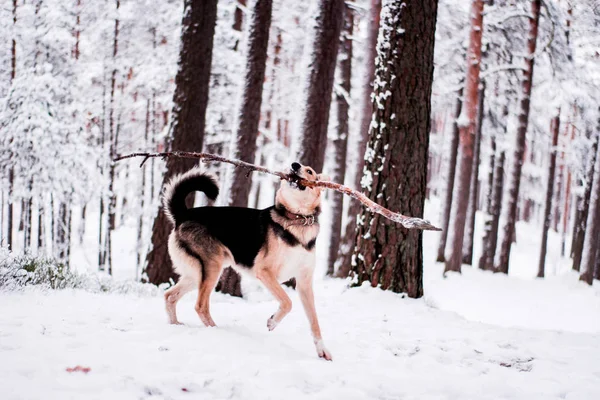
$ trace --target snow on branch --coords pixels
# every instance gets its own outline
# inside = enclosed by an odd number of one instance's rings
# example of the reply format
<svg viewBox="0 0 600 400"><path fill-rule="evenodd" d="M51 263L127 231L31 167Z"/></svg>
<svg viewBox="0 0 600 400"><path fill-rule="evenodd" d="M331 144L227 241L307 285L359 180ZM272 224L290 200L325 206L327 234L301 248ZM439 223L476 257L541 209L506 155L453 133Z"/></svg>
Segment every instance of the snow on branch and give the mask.
<svg viewBox="0 0 600 400"><path fill-rule="evenodd" d="M428 221L419 218L406 216L392 211L374 202L364 194L348 187L334 182L324 181L309 181L304 179L300 179L292 174L272 170L265 167L248 163L240 160L230 159L215 154L192 152L177 152L149 153L133 153L116 157L113 161L118 161L131 158L140 157L144 157L140 167L150 158L160 158L165 159L169 157L199 159L205 162L224 162L246 170L248 176L254 171L265 173L277 176L281 179L297 183L303 186L312 187L321 187L337 191L349 196L361 202L372 212L379 214L392 221L400 224L408 229L413 229L441 231L441 229L433 225Z"/></svg>

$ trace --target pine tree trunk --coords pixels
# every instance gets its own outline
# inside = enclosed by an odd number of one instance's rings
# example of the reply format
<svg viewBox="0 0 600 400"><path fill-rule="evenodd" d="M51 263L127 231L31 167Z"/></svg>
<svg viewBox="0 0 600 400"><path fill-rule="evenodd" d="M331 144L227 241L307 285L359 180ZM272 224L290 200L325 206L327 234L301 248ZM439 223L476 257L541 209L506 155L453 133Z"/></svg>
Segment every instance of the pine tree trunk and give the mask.
<svg viewBox="0 0 600 400"><path fill-rule="evenodd" d="M482 126L484 118L485 83L481 83L478 96L478 110L477 123L475 133L475 151L471 176L470 195L467 216L467 222L463 247L463 258L462 262L472 266L474 238L475 224L479 186L479 175L480 153L482 137Z"/></svg>
<svg viewBox="0 0 600 400"><path fill-rule="evenodd" d="M9 249L14 250L13 245L13 231L14 209L13 191L14 189L14 170L11 165L8 172L9 180L9 184L7 198L7 245ZM15 37L12 38L11 55L11 70L10 81L12 82L16 76L16 67L17 53L16 48L17 46ZM12 15L13 13L13 27L14 29L17 22L17 0L13 0Z"/></svg>
<svg viewBox="0 0 600 400"><path fill-rule="evenodd" d="M596 158L596 152L599 146L600 134L596 134L592 144L586 169L583 198L582 196L580 217L575 234L572 251L573 255L573 269L579 271L580 269L583 247L586 234L586 228L589 211L595 163L599 162Z"/></svg>
<svg viewBox="0 0 600 400"><path fill-rule="evenodd" d="M482 240L482 253L479 260L479 268L485 270L494 270L494 261L496 250L500 215L501 209L503 190L503 183L505 152L501 151L495 162L493 176L494 174L494 180L492 192L492 197L489 214L490 218L489 227L487 225Z"/></svg>
<svg viewBox="0 0 600 400"><path fill-rule="evenodd" d="M349 116L351 85L351 71L352 65L354 12L347 4L345 8L344 24L341 37L339 59L339 85L341 90L336 92L337 115L337 129L336 136L333 142L335 154L335 165L331 179L334 182L343 182L346 174L347 154L347 148L349 132L349 126L348 122ZM340 245L342 230L343 208L343 194L339 192L332 192L332 228L330 239L329 256L327 266L327 275L333 275L334 271L334 265Z"/></svg>
<svg viewBox="0 0 600 400"><path fill-rule="evenodd" d="M206 109L208 100L210 73L217 7L217 0L185 0L180 53L176 78L172 117L172 151L201 151L203 145ZM156 285L176 279L167 250L167 243L172 227L161 208L158 213L152 229L152 248L147 257L146 275L149 282ZM197 163L193 160L179 160L171 158L167 160L167 170L162 183L168 182L173 175L186 171Z"/></svg>
<svg viewBox="0 0 600 400"><path fill-rule="evenodd" d="M38 237L37 246L37 251L39 255L41 255L41 251L43 247L44 243L44 212L43 199L40 199L40 202L38 210L38 230L37 239Z"/></svg>
<svg viewBox="0 0 600 400"><path fill-rule="evenodd" d="M571 169L567 164L566 169L566 182L564 203L563 216L563 221L561 247L561 256L565 257L566 249L566 241L569 222L570 211L571 203L571 186L572 178ZM571 132L571 137L569 142L568 137L568 131L565 131L565 146L569 148L575 137L575 128L571 122L570 126Z"/></svg>
<svg viewBox="0 0 600 400"><path fill-rule="evenodd" d="M233 30L238 32L242 32L242 26L244 18L244 13L241 8L246 6L246 0L237 0L238 6L237 4L234 13L234 22L232 26ZM237 52L241 38L237 38L234 43L233 50Z"/></svg>
<svg viewBox="0 0 600 400"><path fill-rule="evenodd" d="M110 159L109 166L109 183L108 194L109 198L108 205L108 226L107 226L105 247L106 255L106 261L109 275L112 275L112 234L116 227L116 195L114 187L116 163L112 161L116 156L118 137L117 128L115 122L115 103L117 70L116 59L118 53L119 39L119 26L120 22L118 17L118 13L120 8L120 0L116 0L116 15L114 28L113 47L113 52L112 56L113 68L111 75L110 108L109 109L109 155Z"/></svg>
<svg viewBox="0 0 600 400"><path fill-rule="evenodd" d="M140 213L138 223L138 227L136 249L136 278L138 275L139 269L142 265L143 237L144 221L145 215L147 190L146 175L146 169L142 169L141 172L142 176L140 194L141 192L140 207ZM144 148L148 148L150 132L150 109L151 101L148 97L147 101L145 119L144 142Z"/></svg>
<svg viewBox="0 0 600 400"><path fill-rule="evenodd" d="M444 273L451 271L461 272L461 266L466 219L470 189L470 184L474 155L474 140L476 125L481 62L483 22L483 0L472 0L471 11L471 24L470 41L467 56L467 70L465 82L465 93L464 106L459 119L459 151L457 159L457 173L454 186L447 247L445 255L445 266Z"/></svg>
<svg viewBox="0 0 600 400"><path fill-rule="evenodd" d="M314 40L312 44L306 90L304 96L301 120L301 141L297 161L302 164L310 166L319 173L323 170L327 140L327 130L339 41L344 11L344 0L319 0L314 33Z"/></svg>
<svg viewBox="0 0 600 400"><path fill-rule="evenodd" d="M520 187L524 148L529 118L530 102L531 93L535 60L534 56L536 49L541 0L532 0L532 8L531 13L532 17L529 21L530 26L528 38L528 55L525 61L526 67L522 81L522 92L520 102L516 143L513 156L508 185L508 194L505 223L503 229L503 238L500 249L499 263L497 271L508 274L509 267L510 251L512 243L512 239L515 234L516 213Z"/></svg>
<svg viewBox="0 0 600 400"><path fill-rule="evenodd" d="M463 99L463 89L462 87L458 90L451 135L449 152L450 152L447 168L448 174L446 180L446 185L444 197L444 204L442 210L442 214L441 218L442 222L442 231L440 234L440 240L438 246L436 262L445 262L445 251L448 235L448 230L449 226L456 169L456 163L458 151L459 137L458 119L462 111Z"/></svg>
<svg viewBox="0 0 600 400"><path fill-rule="evenodd" d="M433 75L434 36L437 10L437 0L420 1L392 0L383 4L381 26L377 51L373 114L366 154L365 173L363 178L369 198L385 207L413 216L422 217L426 192L426 183L431 111L430 105ZM403 228L363 209L359 216L359 222L355 237L356 246L352 257L355 261L352 270L356 284L368 281L374 287L379 286L383 289L407 293L408 297L417 298L423 296L423 257L422 232ZM409 75L402 71L413 71Z"/></svg>
<svg viewBox="0 0 600 400"><path fill-rule="evenodd" d="M581 272L580 279L590 285L593 283L594 271L597 261L600 245L600 155L600 146L598 146L596 153L596 160L589 208L589 212L586 225L586 232L583 249L581 263Z"/></svg>
<svg viewBox="0 0 600 400"><path fill-rule="evenodd" d="M547 239L551 221L551 213L556 163L556 158L560 121L560 109L557 115L552 122L552 143L550 153L549 170L547 180L547 187L545 203L541 246L538 270L538 277L543 278L545 275L545 262L547 250Z"/></svg>
<svg viewBox="0 0 600 400"><path fill-rule="evenodd" d="M237 123L237 128L235 136L236 140L233 158L254 164L257 150L257 137L258 133L267 55L272 9L272 0L256 0L249 22L247 48L245 53L247 58L244 83L242 91ZM230 188L230 206L241 207L247 207L253 179L247 175L247 171L240 168L234 168ZM241 277L229 266L223 272L218 289L222 292L237 297L241 297Z"/></svg>
<svg viewBox="0 0 600 400"><path fill-rule="evenodd" d="M360 135L357 148L358 162L355 178L354 187L358 189L361 188L361 182L364 165L365 163L364 156L368 139L369 129L370 124L373 113L371 95L373 91L373 83L375 75L375 64L377 44L377 40L380 24L381 0L371 0L371 6L369 14L366 60L366 72L363 91L363 103L360 130ZM344 278L350 273L351 263L355 242L355 233L357 225L356 218L361 210L361 204L356 201L351 201L348 208L348 222L345 228L341 244L338 250L337 259L333 269L337 268L336 276Z"/></svg>

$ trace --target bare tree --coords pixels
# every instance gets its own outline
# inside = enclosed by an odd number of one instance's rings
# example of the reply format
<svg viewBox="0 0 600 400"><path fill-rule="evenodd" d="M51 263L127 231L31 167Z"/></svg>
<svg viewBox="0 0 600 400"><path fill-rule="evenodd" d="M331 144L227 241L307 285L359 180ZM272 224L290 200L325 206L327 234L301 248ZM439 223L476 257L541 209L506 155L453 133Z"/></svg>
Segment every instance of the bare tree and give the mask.
<svg viewBox="0 0 600 400"><path fill-rule="evenodd" d="M207 108L214 33L217 13L217 0L185 0L182 27L181 47L175 84L176 85L173 102L172 123L171 127L172 137L172 150L191 151L201 151L204 137L206 108ZM166 244L172 228L161 208L154 222L152 233L152 248L148 255L145 273L149 282L159 284L176 278L171 266ZM165 183L174 175L187 170L195 165L195 161L187 160L168 159L167 168L163 181Z"/></svg>
<svg viewBox="0 0 600 400"><path fill-rule="evenodd" d="M335 154L335 167L331 176L332 182L344 182L344 178L346 174L346 164L349 129L348 121L350 104L352 58L353 50L353 38L354 14L352 9L346 4L344 23L340 40L341 42L341 48L339 54L339 87L336 91L335 95L337 107L337 129L336 136L333 142ZM333 275L334 271L334 266L341 240L343 211L343 193L335 192L332 197L332 206L333 210L332 221L332 230L330 240L329 255L327 267L327 275Z"/></svg>
<svg viewBox="0 0 600 400"><path fill-rule="evenodd" d="M117 66L117 59L119 44L119 28L120 22L118 14L120 7L120 0L116 0L116 13L114 28L112 62L110 97L109 116L109 156L110 160L109 169L109 182L108 193L109 197L108 208L108 224L106 234L106 241L105 246L107 267L109 275L112 275L112 234L116 227L116 194L114 188L116 168L116 164L113 160L117 154L118 137L119 129L115 121L115 103L117 76L118 71Z"/></svg>
<svg viewBox="0 0 600 400"><path fill-rule="evenodd" d="M531 18L529 20L529 27L527 56L525 60L526 67L523 73L522 88L518 117L518 122L517 135L509 178L507 195L508 193L505 223L503 229L503 238L500 249L499 262L497 268L498 272L508 273L509 265L510 252L513 236L515 232L516 214L519 195L524 150L529 117L530 104L535 58L536 45L538 33L541 0L532 0Z"/></svg>
<svg viewBox="0 0 600 400"><path fill-rule="evenodd" d="M366 64L366 74L364 79L363 96L363 103L360 130L360 135L357 152L358 156L358 161L355 178L354 187L358 189L361 185L362 174L365 162L364 156L368 139L369 129L370 124L373 113L371 95L373 91L372 85L375 77L375 62L376 56L377 40L380 24L381 0L371 0L371 6L369 14L368 28ZM354 242L356 226L356 216L360 213L361 205L356 202L350 202L348 209L348 220L341 243L339 246L336 263L337 271L335 276L342 277L347 277L350 271L352 254L354 249Z"/></svg>
<svg viewBox="0 0 600 400"><path fill-rule="evenodd" d="M437 262L445 262L445 251L448 233L454 186L459 139L459 134L458 119L462 111L463 99L463 87L461 87L457 94L454 116L450 141L449 156L447 168L446 186L444 194L444 203L442 209L442 231L440 234L440 240L438 245Z"/></svg>
<svg viewBox="0 0 600 400"><path fill-rule="evenodd" d="M257 150L257 140L265 74L272 9L272 0L256 0L249 23L246 56L245 78L241 96L240 105L236 126L234 154L234 158L250 163L254 162ZM247 171L240 168L234 168L230 188L230 206L241 207L247 207L252 181L251 177L247 177ZM241 277L229 266L223 271L218 289L223 292L241 298Z"/></svg>
<svg viewBox="0 0 600 400"><path fill-rule="evenodd" d="M584 281L590 285L593 283L594 273L600 246L600 213L600 146L597 146L596 159L594 175L588 215L586 226L586 231L581 262L581 271L580 280Z"/></svg>
<svg viewBox="0 0 600 400"><path fill-rule="evenodd" d="M586 168L584 187L584 192L582 196L580 207L580 214L576 220L575 225L576 223L572 247L573 269L577 271L580 271L581 260L586 231L587 219L589 214L589 210L595 163L599 161L596 158L596 152L599 145L600 135L596 134L594 139L592 139L592 144Z"/></svg>
<svg viewBox="0 0 600 400"><path fill-rule="evenodd" d="M483 0L472 0L471 9L471 21L470 40L467 55L467 71L465 81L465 93L464 106L459 119L459 152L457 162L458 172L455 181L448 237L448 244L445 255L445 267L444 272L451 271L461 271L461 265L466 217L469 199L471 174L473 165L474 141L478 103L479 77L481 66L481 62L483 23L483 10L484 4Z"/></svg>
<svg viewBox="0 0 600 400"><path fill-rule="evenodd" d="M477 208L479 185L479 173L480 155L482 136L482 128L484 117L485 84L483 81L480 86L478 97L478 101L477 122L475 132L475 144L473 164L471 177L470 192L467 214L467 222L463 247L463 263L472 265L474 237L476 212Z"/></svg>
<svg viewBox="0 0 600 400"><path fill-rule="evenodd" d="M547 250L547 239L551 221L551 215L553 192L556 164L556 158L560 121L560 109L557 114L553 119L551 124L552 138L552 142L550 152L550 158L546 189L546 196L544 210L542 237L538 271L538 277L545 277L545 262Z"/></svg>
<svg viewBox="0 0 600 400"><path fill-rule="evenodd" d="M307 80L308 80L301 120L301 140L298 157L298 161L313 168L320 173L323 168L327 139L327 131L337 55L339 44L339 37L343 20L344 8L344 0L318 0L318 12L314 29L314 40L311 50Z"/></svg>
<svg viewBox="0 0 600 400"><path fill-rule="evenodd" d="M14 184L14 169L10 166L8 173L8 179L9 183L7 201L7 244L10 249L13 249L13 230L14 208L13 194ZM11 82L15 79L17 70L16 71L17 51L16 35L12 37L11 56L11 73L10 78ZM12 10L13 18L13 27L15 27L17 22L17 0L13 0L13 6Z"/></svg>
<svg viewBox="0 0 600 400"><path fill-rule="evenodd" d="M381 26L377 49L375 84L372 122L366 154L365 172L363 179L370 199L386 207L415 216L422 216L426 192L426 183L431 111L430 99L432 91L434 38L437 9L437 0L418 1L392 0L384 3L381 14ZM374 287L380 285L381 289L407 293L409 297L417 298L423 296L423 258L422 233L415 231L410 231L384 220L364 209L360 215L355 237L354 264L351 269L357 284L367 281ZM408 75L402 71L414 71Z"/></svg>

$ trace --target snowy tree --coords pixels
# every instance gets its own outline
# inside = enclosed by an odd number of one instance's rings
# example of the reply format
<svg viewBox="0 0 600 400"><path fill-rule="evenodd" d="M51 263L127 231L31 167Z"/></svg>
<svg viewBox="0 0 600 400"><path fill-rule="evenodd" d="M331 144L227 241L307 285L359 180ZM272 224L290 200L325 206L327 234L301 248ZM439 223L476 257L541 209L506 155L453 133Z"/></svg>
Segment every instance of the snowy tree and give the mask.
<svg viewBox="0 0 600 400"><path fill-rule="evenodd" d="M389 0L382 3L381 26L378 39L373 104L373 114L365 158L365 165L362 183L369 198L390 209L414 216L422 216L425 198L433 71L434 36L438 1L412 2ZM384 220L364 209L359 216L352 270L356 284L368 281L371 285L399 292L404 292L415 298L423 296L422 270L423 264L422 234L416 231L410 231ZM414 73L406 74L407 69Z"/></svg>

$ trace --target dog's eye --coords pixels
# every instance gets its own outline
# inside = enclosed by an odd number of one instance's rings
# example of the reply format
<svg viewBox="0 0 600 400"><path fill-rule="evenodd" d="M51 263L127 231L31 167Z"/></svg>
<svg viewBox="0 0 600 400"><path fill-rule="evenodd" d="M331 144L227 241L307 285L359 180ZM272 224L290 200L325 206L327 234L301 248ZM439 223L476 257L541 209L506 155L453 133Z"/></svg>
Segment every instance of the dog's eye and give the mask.
<svg viewBox="0 0 600 400"><path fill-rule="evenodd" d="M309 170L307 171L309 175L312 175L312 171Z"/></svg>

